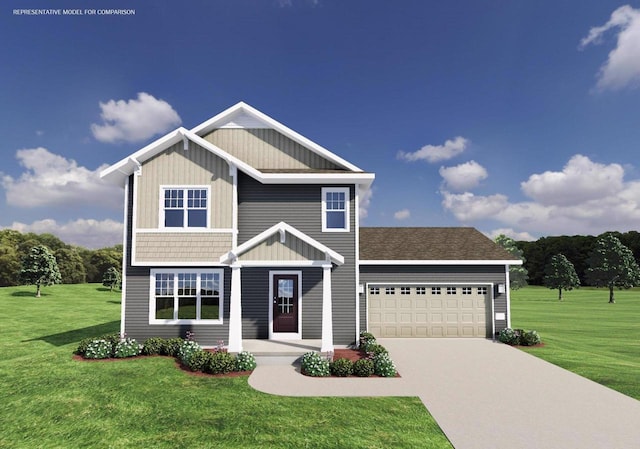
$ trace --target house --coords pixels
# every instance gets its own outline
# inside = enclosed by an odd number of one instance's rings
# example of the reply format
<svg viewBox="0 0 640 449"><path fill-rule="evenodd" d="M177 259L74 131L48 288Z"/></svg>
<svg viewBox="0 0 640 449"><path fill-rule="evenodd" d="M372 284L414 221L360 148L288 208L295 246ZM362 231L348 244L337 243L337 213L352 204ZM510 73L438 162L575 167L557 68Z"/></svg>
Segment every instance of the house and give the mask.
<svg viewBox="0 0 640 449"><path fill-rule="evenodd" d="M102 171L101 178L124 187L124 262L121 331L141 341L153 336L172 337L195 331L199 342L212 346L223 339L231 352L242 350L243 339L322 339L322 352L356 342L360 331L368 330L379 336L444 337L490 337L509 325L509 265L520 263L482 234L471 228L360 228L358 213L361 192L372 184L375 174L366 172L243 102L237 104L190 130L179 128Z"/></svg>

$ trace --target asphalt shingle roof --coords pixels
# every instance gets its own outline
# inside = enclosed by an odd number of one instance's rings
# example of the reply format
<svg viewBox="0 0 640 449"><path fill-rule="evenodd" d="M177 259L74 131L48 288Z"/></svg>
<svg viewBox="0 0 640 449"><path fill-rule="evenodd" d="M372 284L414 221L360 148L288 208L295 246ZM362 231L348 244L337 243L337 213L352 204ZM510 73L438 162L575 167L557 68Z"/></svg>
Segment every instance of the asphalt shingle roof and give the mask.
<svg viewBox="0 0 640 449"><path fill-rule="evenodd" d="M466 227L361 227L360 232L360 260L493 260L515 260L509 253L483 234L474 228Z"/></svg>

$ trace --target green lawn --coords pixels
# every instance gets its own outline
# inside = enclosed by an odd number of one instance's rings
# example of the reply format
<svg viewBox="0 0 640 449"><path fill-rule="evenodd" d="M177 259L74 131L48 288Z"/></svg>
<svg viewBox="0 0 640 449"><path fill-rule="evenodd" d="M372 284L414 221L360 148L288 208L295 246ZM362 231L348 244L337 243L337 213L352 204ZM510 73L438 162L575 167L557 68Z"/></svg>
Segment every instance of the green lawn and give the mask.
<svg viewBox="0 0 640 449"><path fill-rule="evenodd" d="M616 304L608 304L608 289L583 288L563 293L563 301L558 301L558 292L541 287L527 287L511 293L512 327L537 330L543 339L544 347L523 349L534 355L635 398L640 400L640 382L638 376L640 372L640 289L615 291Z"/></svg>
<svg viewBox="0 0 640 449"><path fill-rule="evenodd" d="M418 398L285 398L260 393L248 386L247 378L197 378L175 368L174 360L167 358L149 358L110 362L82 362L72 360L72 353L80 339L119 330L120 295L95 284L44 287L42 298L34 298L35 287L0 288L0 448L131 448L135 447L172 448L391 448L452 448Z"/></svg>

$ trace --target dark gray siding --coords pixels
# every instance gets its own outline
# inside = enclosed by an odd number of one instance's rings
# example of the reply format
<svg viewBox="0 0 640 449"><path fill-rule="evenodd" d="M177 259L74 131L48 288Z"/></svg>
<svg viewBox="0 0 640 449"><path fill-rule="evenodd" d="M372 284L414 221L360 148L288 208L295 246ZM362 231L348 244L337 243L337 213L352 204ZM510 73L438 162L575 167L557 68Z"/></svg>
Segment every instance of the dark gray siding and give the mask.
<svg viewBox="0 0 640 449"><path fill-rule="evenodd" d="M406 265L360 265L360 282L363 286L369 283L401 282L414 283L440 283L444 284L491 283L495 285L506 282L505 265L450 265L434 266L426 265L422 266ZM507 299L506 294L499 294L494 287L494 313L504 313L507 319ZM366 302L366 292L360 295L360 331L366 330L367 317ZM495 322L496 333L506 327L507 320Z"/></svg>
<svg viewBox="0 0 640 449"><path fill-rule="evenodd" d="M238 243L239 245L282 220L344 256L345 264L332 270L332 284L334 343L340 345L352 344L355 340L355 303L357 296L355 282L355 196L354 185L337 187L350 187L350 233L323 233L321 229L321 188L327 185L264 185L245 175L240 173L238 185L238 220L239 228ZM303 270L303 288L308 295L318 296L319 300L306 301L303 297L303 320L302 329L304 338L320 338L321 322L322 270L318 268ZM308 279L313 283L313 279L318 279L313 288L307 290L306 283ZM263 288L268 292L268 278ZM246 280L244 273L248 269L243 269L243 284ZM245 298L243 293L243 314L244 316ZM260 289L259 285L251 288Z"/></svg>
<svg viewBox="0 0 640 449"><path fill-rule="evenodd" d="M194 332L196 340L201 344L207 346L215 346L220 339L228 344L228 327L230 292L230 282L231 276L230 269L224 269L223 325L190 325L186 326L174 325L149 325L150 285L150 271L152 267L131 266L132 207L133 201L133 179L132 175L129 179L129 197L127 201L127 252L125 273L126 277L125 302L125 332L127 336L142 342L148 338L157 336L165 338L176 337L184 337L187 331Z"/></svg>

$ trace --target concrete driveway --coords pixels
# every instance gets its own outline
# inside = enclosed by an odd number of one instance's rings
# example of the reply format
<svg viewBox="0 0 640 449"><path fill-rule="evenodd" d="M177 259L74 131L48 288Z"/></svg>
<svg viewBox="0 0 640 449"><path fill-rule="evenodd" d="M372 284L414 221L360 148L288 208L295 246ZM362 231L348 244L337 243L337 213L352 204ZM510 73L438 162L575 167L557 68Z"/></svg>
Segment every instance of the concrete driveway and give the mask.
<svg viewBox="0 0 640 449"><path fill-rule="evenodd" d="M380 343L388 349L402 377L391 379L326 378L320 379L301 376L292 365L260 365L249 378L250 386L268 393L292 396L419 396L456 449L519 448L589 449L640 448L640 402L518 350L502 344L480 339L379 339Z"/></svg>

